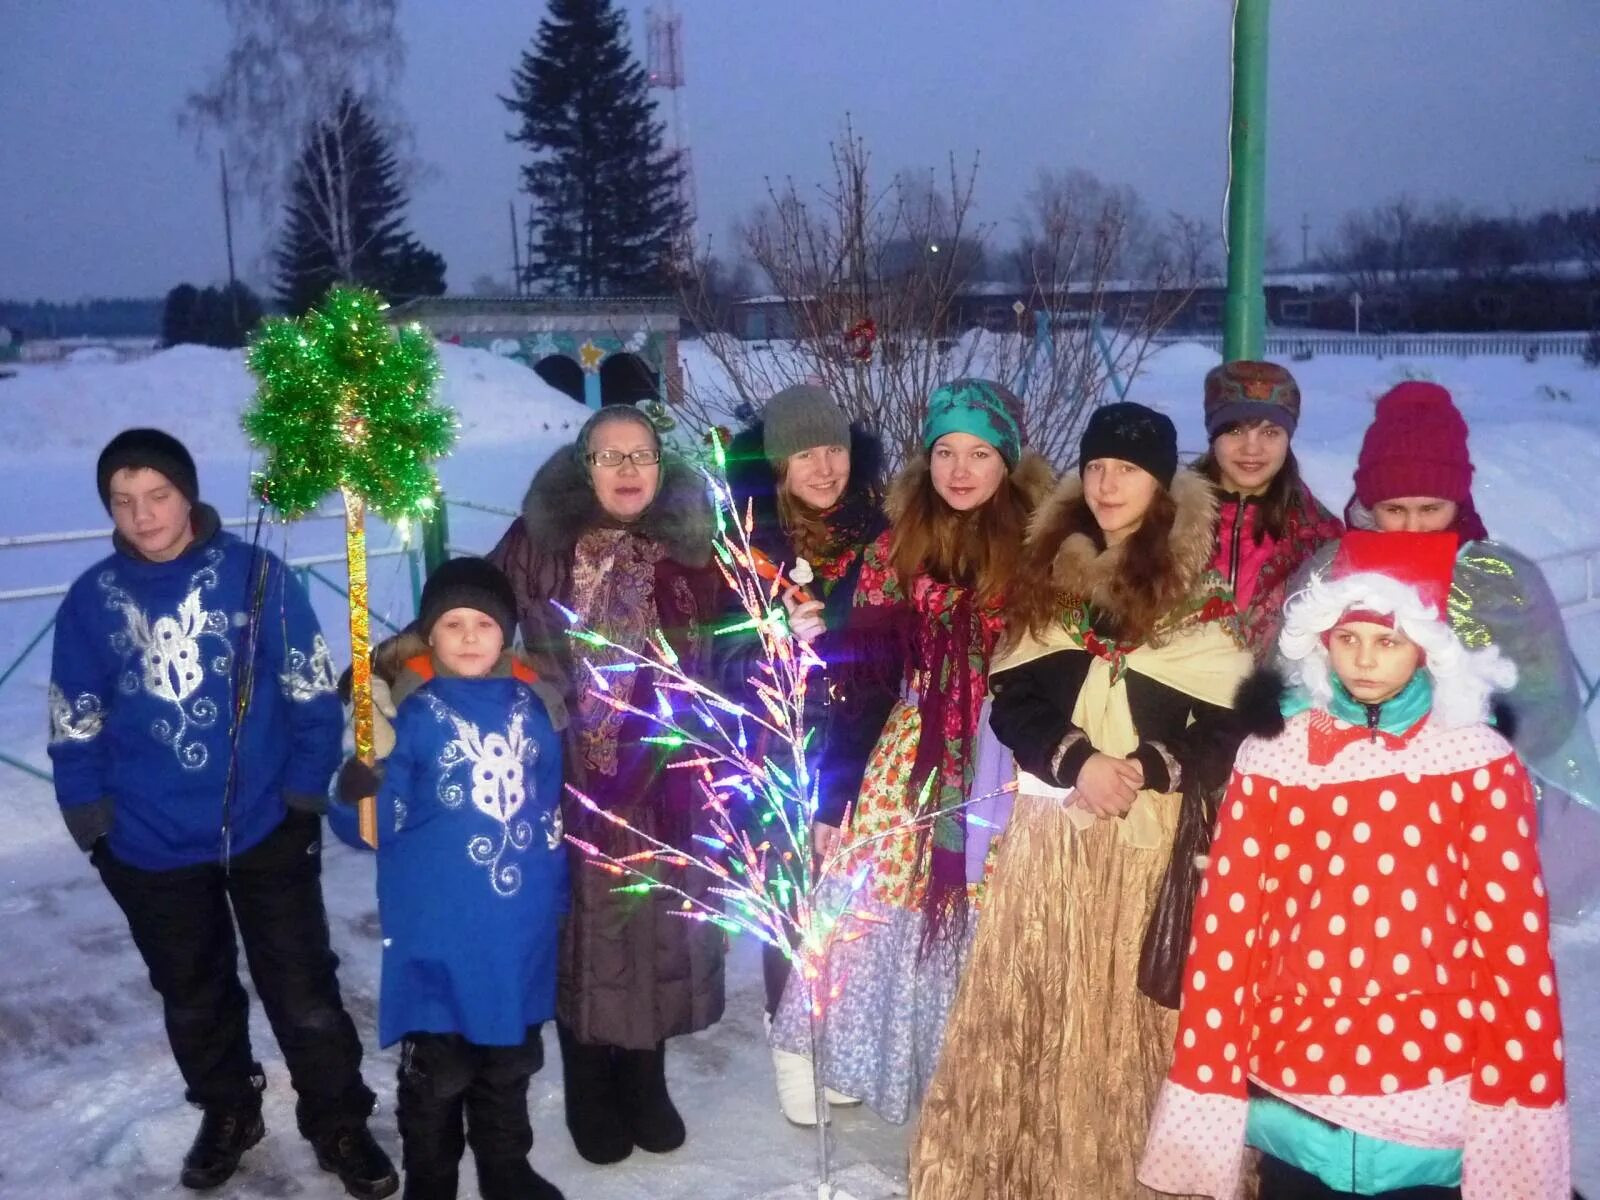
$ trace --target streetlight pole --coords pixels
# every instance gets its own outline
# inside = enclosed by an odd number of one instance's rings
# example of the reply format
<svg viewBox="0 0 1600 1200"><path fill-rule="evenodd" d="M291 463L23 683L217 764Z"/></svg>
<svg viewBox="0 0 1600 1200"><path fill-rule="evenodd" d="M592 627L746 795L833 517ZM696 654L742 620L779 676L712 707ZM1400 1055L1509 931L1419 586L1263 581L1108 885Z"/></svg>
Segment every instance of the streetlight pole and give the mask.
<svg viewBox="0 0 1600 1200"><path fill-rule="evenodd" d="M1265 248L1265 186L1268 24L1270 0L1235 0L1233 27L1233 75L1228 213L1228 283L1225 307L1224 360L1260 359L1264 353L1266 310L1263 283Z"/></svg>

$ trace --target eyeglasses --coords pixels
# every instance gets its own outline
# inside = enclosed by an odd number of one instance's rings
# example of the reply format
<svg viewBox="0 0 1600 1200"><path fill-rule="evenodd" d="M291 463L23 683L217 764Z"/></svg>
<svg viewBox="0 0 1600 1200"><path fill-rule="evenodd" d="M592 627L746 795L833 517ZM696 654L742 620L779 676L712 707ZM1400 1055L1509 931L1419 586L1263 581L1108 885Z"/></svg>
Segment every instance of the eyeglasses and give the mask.
<svg viewBox="0 0 1600 1200"><path fill-rule="evenodd" d="M611 448L586 454L585 459L589 464L605 468L618 468L625 460L639 467L660 463L661 451L654 449L642 449L625 453Z"/></svg>

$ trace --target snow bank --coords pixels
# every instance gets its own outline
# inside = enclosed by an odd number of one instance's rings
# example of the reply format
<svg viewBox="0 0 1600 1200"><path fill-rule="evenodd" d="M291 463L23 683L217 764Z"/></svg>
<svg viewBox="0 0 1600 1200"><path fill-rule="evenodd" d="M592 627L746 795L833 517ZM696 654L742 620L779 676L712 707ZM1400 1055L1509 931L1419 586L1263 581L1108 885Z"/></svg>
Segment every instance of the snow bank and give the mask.
<svg viewBox="0 0 1600 1200"><path fill-rule="evenodd" d="M1161 371L1173 375L1190 375L1197 374L1202 376L1221 361L1221 355L1216 351L1198 342L1177 342L1164 347L1158 352Z"/></svg>
<svg viewBox="0 0 1600 1200"><path fill-rule="evenodd" d="M114 431L133 425L160 425L182 438L197 458L246 458L251 451L238 420L254 394L256 382L245 366L243 353L185 344L128 363L78 362L24 367L0 389L0 461L91 458ZM462 426L457 451L526 437L575 430L586 415L583 408L520 363L482 350L441 343L437 346L442 372L439 399L456 410Z"/></svg>

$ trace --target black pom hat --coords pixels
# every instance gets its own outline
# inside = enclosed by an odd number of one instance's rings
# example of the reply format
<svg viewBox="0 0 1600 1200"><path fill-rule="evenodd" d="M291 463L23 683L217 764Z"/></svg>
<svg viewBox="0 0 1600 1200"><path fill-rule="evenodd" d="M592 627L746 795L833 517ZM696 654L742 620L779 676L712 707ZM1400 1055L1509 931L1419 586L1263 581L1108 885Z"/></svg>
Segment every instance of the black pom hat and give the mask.
<svg viewBox="0 0 1600 1200"><path fill-rule="evenodd" d="M487 614L499 624L507 649L513 643L516 621L516 598L510 583L504 573L485 559L476 557L461 557L442 563L428 578L423 589L417 627L424 638L429 637L436 622L448 612L458 608L467 608Z"/></svg>
<svg viewBox="0 0 1600 1200"><path fill-rule="evenodd" d="M1093 412L1080 440L1079 472L1091 461L1105 458L1121 460L1135 464L1156 478L1164 488L1170 488L1178 466L1177 436L1175 426L1166 415L1135 402L1119 402L1100 407Z"/></svg>
<svg viewBox="0 0 1600 1200"><path fill-rule="evenodd" d="M198 484L196 467L193 458L181 441L162 430L151 428L132 428L117 434L102 450L97 463L97 486L103 505L110 510L110 487L112 476L120 469L152 469L162 474L193 504L198 501Z"/></svg>

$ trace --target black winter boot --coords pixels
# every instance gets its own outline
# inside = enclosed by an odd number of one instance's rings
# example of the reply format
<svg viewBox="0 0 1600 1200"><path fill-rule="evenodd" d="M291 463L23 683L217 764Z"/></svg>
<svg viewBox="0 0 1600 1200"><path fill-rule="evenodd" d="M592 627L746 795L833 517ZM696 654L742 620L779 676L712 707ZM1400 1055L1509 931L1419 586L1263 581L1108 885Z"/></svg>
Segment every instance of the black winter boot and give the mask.
<svg viewBox="0 0 1600 1200"><path fill-rule="evenodd" d="M621 1086L634 1145L651 1153L668 1153L681 1147L686 1140L686 1127L668 1093L665 1075L665 1045L663 1041L653 1051L617 1050Z"/></svg>
<svg viewBox="0 0 1600 1200"><path fill-rule="evenodd" d="M456 1200L459 1190L459 1177L458 1168L448 1168L436 1172L424 1173L408 1168L404 1172L402 1200Z"/></svg>
<svg viewBox="0 0 1600 1200"><path fill-rule="evenodd" d="M525 1158L490 1159L479 1157L476 1161L480 1200L565 1200L564 1194L555 1185L538 1174Z"/></svg>
<svg viewBox="0 0 1600 1200"><path fill-rule="evenodd" d="M183 1186L195 1190L203 1190L220 1186L236 1172L244 1152L262 1140L265 1130L260 1110L237 1110L209 1109L204 1112L199 1130L184 1160L180 1180Z"/></svg>
<svg viewBox="0 0 1600 1200"><path fill-rule="evenodd" d="M618 1162L630 1155L633 1147L627 1111L619 1094L614 1057L621 1053L611 1046L582 1044L565 1026L557 1022L562 1058L566 1121L576 1149L589 1162L600 1165Z"/></svg>
<svg viewBox="0 0 1600 1200"><path fill-rule="evenodd" d="M410 1086L403 1071L397 1095L397 1115L402 1147L404 1174L403 1200L456 1200L459 1182L459 1165L465 1148L462 1096L441 1099L422 1093Z"/></svg>
<svg viewBox="0 0 1600 1200"><path fill-rule="evenodd" d="M466 1146L464 1127L464 1094L471 1080L470 1053L461 1039L447 1035L418 1034L404 1038L396 1092L396 1115L401 1142L404 1173L404 1200L456 1200L460 1162Z"/></svg>
<svg viewBox="0 0 1600 1200"><path fill-rule="evenodd" d="M316 1138L313 1143L319 1167L338 1175L347 1193L359 1200L380 1200L395 1193L399 1187L399 1178L391 1160L364 1124L335 1130Z"/></svg>

